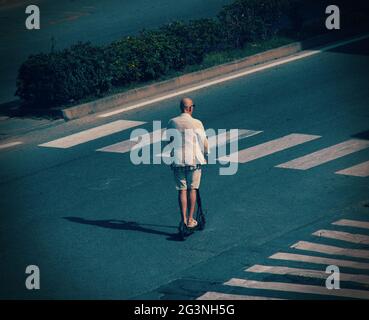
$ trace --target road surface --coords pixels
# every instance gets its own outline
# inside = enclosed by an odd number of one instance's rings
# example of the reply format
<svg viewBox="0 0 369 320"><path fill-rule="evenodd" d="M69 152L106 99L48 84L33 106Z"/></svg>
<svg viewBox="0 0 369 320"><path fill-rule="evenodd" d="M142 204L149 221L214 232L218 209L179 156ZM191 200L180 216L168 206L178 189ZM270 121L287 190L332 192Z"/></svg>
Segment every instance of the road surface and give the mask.
<svg viewBox="0 0 369 320"><path fill-rule="evenodd" d="M126 142L135 128L152 129L152 121L159 120L164 124L178 113L178 97L143 108L103 118L96 115L38 130L17 138L18 144L0 146L1 237L0 298L68 298L151 299L252 298L295 299L368 298L369 270L369 198L368 169L369 151L368 92L369 43L367 39L194 92L190 95L196 103L196 116L202 120L207 128L244 129L255 133L239 141L239 164L237 174L228 176L219 175L220 164L210 165L205 169L201 189L204 204L208 211L206 229L181 242L175 237L179 219L174 184L170 169L164 165L132 165ZM326 268L329 264L338 266L341 273L340 291L325 289ZM40 268L41 290L27 290L25 286L27 265L36 265Z"/></svg>

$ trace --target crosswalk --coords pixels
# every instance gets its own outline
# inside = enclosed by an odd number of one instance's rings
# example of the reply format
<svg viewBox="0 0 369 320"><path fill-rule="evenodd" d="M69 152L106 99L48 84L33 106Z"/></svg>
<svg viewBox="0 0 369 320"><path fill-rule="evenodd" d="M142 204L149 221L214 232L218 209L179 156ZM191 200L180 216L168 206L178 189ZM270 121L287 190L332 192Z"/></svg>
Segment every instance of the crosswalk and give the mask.
<svg viewBox="0 0 369 320"><path fill-rule="evenodd" d="M237 162L240 164L245 164L277 153L300 145L304 145L317 139L324 139L323 136L299 133L291 133L277 138L243 149L229 155L219 157L218 161L222 164L229 162ZM369 140L361 139L349 139L302 156L277 165L276 168L297 170L308 170L362 150L369 148ZM38 145L44 148L54 148L65 149L75 147L113 134L131 129L135 129L147 123L143 121L123 120L119 120L75 133L53 140ZM125 154L133 150L140 140L140 146L155 144L161 141L165 128L140 135L135 141L128 139L94 150L99 152ZM369 177L369 160L347 168L342 168L334 173L340 175L358 177ZM212 148L229 143L236 139L230 138L229 131L209 137L209 143ZM265 135L265 131L246 129L239 129L238 140L246 139L261 133ZM154 155L156 156L167 157L168 155L164 153Z"/></svg>
<svg viewBox="0 0 369 320"><path fill-rule="evenodd" d="M345 267L355 269L369 270L369 263L353 261L349 260L335 259L318 256L312 256L299 254L279 252L271 256L270 255L270 259L284 260L291 261L304 262L314 264L331 265L335 265L339 267Z"/></svg>
<svg viewBox="0 0 369 320"><path fill-rule="evenodd" d="M278 275L289 275L305 277L312 278L327 279L327 274L324 270L319 270L299 268L295 268L279 266L254 265L251 267L244 270L248 272L261 273L266 273ZM369 283L369 275L360 275L354 274L340 273L340 279L344 281L348 281L355 282L368 285Z"/></svg>
<svg viewBox="0 0 369 320"><path fill-rule="evenodd" d="M348 175L360 177L367 177L369 174L369 160L367 161L348 168L341 170L336 172L336 174Z"/></svg>
<svg viewBox="0 0 369 320"><path fill-rule="evenodd" d="M352 257L361 258L365 258L369 259L369 251L367 250L358 249L344 248L335 246L319 244L320 243L314 243L306 241L300 241L290 247L292 248L307 251L309 251L331 255L347 256Z"/></svg>
<svg viewBox="0 0 369 320"><path fill-rule="evenodd" d="M225 285L233 286L237 286L246 288L271 290L301 293L309 294L313 294L344 297L347 298L369 299L369 291L362 290L348 289L330 290L325 287L313 285L298 284L282 282L268 282L242 279L233 278L225 283Z"/></svg>
<svg viewBox="0 0 369 320"><path fill-rule="evenodd" d="M249 130L245 129L238 129L238 133L237 138L234 137L230 135L230 131L223 132L219 134L213 135L209 137L208 138L209 149L212 150L215 148L226 145L226 144L237 140L240 141L246 138L248 138L256 135L260 133L262 133L262 131ZM155 155L155 156L160 157L170 157L170 151L165 152L161 153Z"/></svg>
<svg viewBox="0 0 369 320"><path fill-rule="evenodd" d="M297 293L303 299L343 298L348 299L369 299L369 251L361 248L349 248L304 241L299 241L290 247L290 250L295 250L299 253L277 252L268 258L269 263L253 265L244 269L246 276L232 278L224 282L218 291L213 290L204 293L197 297L198 300L236 300L287 299L295 299ZM366 247L369 234L360 234L369 230L369 221L342 219L331 223L329 230L317 230L311 234L316 237L321 237L325 235L324 239L332 239L340 241L344 244L353 243ZM323 284L317 286L317 280L325 282L329 275L326 271L326 267L332 265L345 269L339 273L340 285L339 289L329 289ZM360 233L352 233L353 228L360 229ZM343 227L348 229L341 232ZM255 279L254 275L259 276Z"/></svg>
<svg viewBox="0 0 369 320"><path fill-rule="evenodd" d="M369 222L365 222L361 221L346 219L342 219L332 223L335 225L342 226L355 227L363 229L369 229Z"/></svg>
<svg viewBox="0 0 369 320"><path fill-rule="evenodd" d="M353 234L345 232L328 230L319 230L312 234L321 237L323 237L333 239L340 240L353 243L364 244L369 244L369 236L360 234Z"/></svg>
<svg viewBox="0 0 369 320"><path fill-rule="evenodd" d="M257 145L246 149L241 150L228 156L220 158L221 161L226 161L244 163L264 157L272 154L298 145L307 142L311 141L320 137L320 136L302 134L298 134L294 133L280 138Z"/></svg>
<svg viewBox="0 0 369 320"><path fill-rule="evenodd" d="M283 300L283 299L267 297L257 296L243 295L231 294L216 292L208 292L203 295L197 300Z"/></svg>
<svg viewBox="0 0 369 320"><path fill-rule="evenodd" d="M64 148L68 148L97 139L119 132L144 124L144 122L138 121L118 120L113 122L106 124L93 128L69 135L65 137L54 140L40 145L41 147Z"/></svg>
<svg viewBox="0 0 369 320"><path fill-rule="evenodd" d="M134 149L141 141L141 146L144 146L156 143L161 141L162 139L162 135L164 131L164 129L159 129L152 132L136 136L138 137L134 141L132 140L128 139L109 146L102 148L96 150L102 152L123 153L127 153Z"/></svg>
<svg viewBox="0 0 369 320"><path fill-rule="evenodd" d="M369 147L369 141L365 140L353 139L349 140L330 147L314 152L310 154L290 161L282 164L278 165L278 167L283 168L295 169L306 170L328 162Z"/></svg>

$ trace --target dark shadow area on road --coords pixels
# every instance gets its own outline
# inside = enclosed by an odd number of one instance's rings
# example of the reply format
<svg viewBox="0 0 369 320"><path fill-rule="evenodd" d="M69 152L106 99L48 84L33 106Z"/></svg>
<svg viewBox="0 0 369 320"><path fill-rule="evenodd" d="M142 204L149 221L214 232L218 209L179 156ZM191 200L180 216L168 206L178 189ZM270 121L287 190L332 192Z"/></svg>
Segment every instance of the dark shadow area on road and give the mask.
<svg viewBox="0 0 369 320"><path fill-rule="evenodd" d="M177 226L173 226L150 224L141 224L133 221L117 220L113 219L103 220L92 220L86 219L79 217L64 217L62 218L71 222L89 225L92 225L104 228L119 230L123 230L136 231L153 234L167 236L167 240L174 241L180 241L180 239L177 232L173 233L166 232L148 228L149 227L172 228L177 230Z"/></svg>
<svg viewBox="0 0 369 320"><path fill-rule="evenodd" d="M331 52L347 54L354 55L359 55L368 56L369 54L369 42L366 38L366 40L362 40L355 43L353 43L338 47L333 49L327 50L327 52ZM354 38L354 36L351 37Z"/></svg>
<svg viewBox="0 0 369 320"><path fill-rule="evenodd" d="M60 110L62 108L50 108L52 109L42 108L38 109L34 108L28 108L23 105L20 100L13 100L13 101L2 103L0 105L0 116L4 116L14 118L14 117L19 118L25 118L48 119L62 119L62 114Z"/></svg>
<svg viewBox="0 0 369 320"><path fill-rule="evenodd" d="M367 131L363 131L354 135L351 136L358 139L369 140L369 130L365 130Z"/></svg>
<svg viewBox="0 0 369 320"><path fill-rule="evenodd" d="M160 294L160 300L193 300L201 296L209 291L217 291L222 286L222 282L216 281L202 280L194 278L181 278L172 281L157 288L153 292ZM145 296L138 296L133 299L145 300Z"/></svg>

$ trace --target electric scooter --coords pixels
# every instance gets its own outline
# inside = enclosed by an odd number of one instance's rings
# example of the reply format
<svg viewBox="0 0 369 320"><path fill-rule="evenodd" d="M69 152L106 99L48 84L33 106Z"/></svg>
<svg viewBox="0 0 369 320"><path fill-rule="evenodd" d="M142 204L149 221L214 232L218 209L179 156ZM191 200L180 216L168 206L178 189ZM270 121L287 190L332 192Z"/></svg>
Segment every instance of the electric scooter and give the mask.
<svg viewBox="0 0 369 320"><path fill-rule="evenodd" d="M197 198L197 204L196 219L198 223L196 227L194 228L189 228L185 225L183 221L180 222L179 229L179 238L182 242L183 241L189 236L198 230L200 231L204 230L206 222L205 217L205 215L203 211L200 193L199 189L197 189L197 195L196 200Z"/></svg>

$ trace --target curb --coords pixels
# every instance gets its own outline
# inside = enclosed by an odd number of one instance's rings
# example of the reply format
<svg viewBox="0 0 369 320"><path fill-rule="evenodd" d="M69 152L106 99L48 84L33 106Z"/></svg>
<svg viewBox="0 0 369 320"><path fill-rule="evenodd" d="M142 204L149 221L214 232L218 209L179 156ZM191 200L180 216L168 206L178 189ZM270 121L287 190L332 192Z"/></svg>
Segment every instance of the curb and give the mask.
<svg viewBox="0 0 369 320"><path fill-rule="evenodd" d="M92 114L113 109L123 104L127 104L152 97L188 86L198 84L203 81L207 81L223 75L244 69L253 66L292 55L307 49L315 47L335 41L345 36L353 35L358 33L349 34L351 32L337 32L325 34L301 41L292 43L287 45L223 64L187 74L164 81L134 89L121 93L116 94L93 101L75 106L61 109L62 116L66 121L80 118Z"/></svg>

